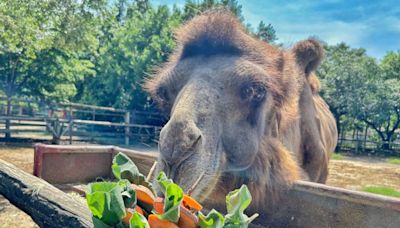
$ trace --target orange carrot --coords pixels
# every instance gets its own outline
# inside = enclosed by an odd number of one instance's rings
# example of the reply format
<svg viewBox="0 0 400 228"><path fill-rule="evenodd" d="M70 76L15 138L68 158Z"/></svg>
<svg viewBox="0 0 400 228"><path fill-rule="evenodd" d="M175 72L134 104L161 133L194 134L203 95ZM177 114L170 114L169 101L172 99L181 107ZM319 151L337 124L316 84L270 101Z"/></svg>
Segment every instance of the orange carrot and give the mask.
<svg viewBox="0 0 400 228"><path fill-rule="evenodd" d="M123 219L123 223L125 224L129 224L130 222L130 220L133 214L132 210L131 212L132 209L127 208L126 211L126 215Z"/></svg>
<svg viewBox="0 0 400 228"><path fill-rule="evenodd" d="M138 201L142 201L141 202L146 204L153 205L155 197L153 193L147 188L145 186L132 184L132 188L136 191L136 196Z"/></svg>
<svg viewBox="0 0 400 228"><path fill-rule="evenodd" d="M151 214L148 218L148 222L151 228L179 228L176 224L170 221L164 220L162 220L157 217L157 215Z"/></svg>
<svg viewBox="0 0 400 228"><path fill-rule="evenodd" d="M181 205L180 212L180 217L178 222L178 226L181 228L196 228L198 224L198 218L188 209L182 206Z"/></svg>
<svg viewBox="0 0 400 228"><path fill-rule="evenodd" d="M143 209L141 207L137 206L135 207L135 211L142 215L144 215Z"/></svg>
<svg viewBox="0 0 400 228"><path fill-rule="evenodd" d="M157 197L154 202L153 205L153 207L156 212L156 213L161 214L165 213L164 212L164 199L160 197Z"/></svg>
<svg viewBox="0 0 400 228"><path fill-rule="evenodd" d="M183 198L183 204L186 208L195 210L196 211L201 211L203 207L201 207L203 206L199 203L193 198L188 195L185 194Z"/></svg>

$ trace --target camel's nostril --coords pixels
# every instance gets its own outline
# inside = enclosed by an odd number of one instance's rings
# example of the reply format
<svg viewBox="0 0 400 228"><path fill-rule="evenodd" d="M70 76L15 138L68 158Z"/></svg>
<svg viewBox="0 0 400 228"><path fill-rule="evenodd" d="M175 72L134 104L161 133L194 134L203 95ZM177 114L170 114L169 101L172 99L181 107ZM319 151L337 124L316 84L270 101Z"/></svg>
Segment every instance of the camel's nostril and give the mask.
<svg viewBox="0 0 400 228"><path fill-rule="evenodd" d="M195 139L196 140L191 140L193 141L192 148L193 149L195 149L197 145L200 141L202 136L201 135L200 133Z"/></svg>

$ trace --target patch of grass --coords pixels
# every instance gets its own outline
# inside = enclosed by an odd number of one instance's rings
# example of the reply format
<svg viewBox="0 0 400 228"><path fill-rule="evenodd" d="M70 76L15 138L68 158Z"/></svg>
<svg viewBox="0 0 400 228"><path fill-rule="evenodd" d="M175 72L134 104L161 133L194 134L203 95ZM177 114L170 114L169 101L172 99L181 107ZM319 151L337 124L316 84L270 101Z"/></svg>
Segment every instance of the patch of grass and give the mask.
<svg viewBox="0 0 400 228"><path fill-rule="evenodd" d="M400 158L394 157L390 158L388 158L387 161L388 163L393 164L400 165Z"/></svg>
<svg viewBox="0 0 400 228"><path fill-rule="evenodd" d="M337 153L332 153L331 158L333 160L344 160L345 158L346 157L342 155Z"/></svg>
<svg viewBox="0 0 400 228"><path fill-rule="evenodd" d="M362 188L361 191L373 193L381 195L389 196L394 197L400 197L400 191L398 191L394 189L389 187L379 186L366 186Z"/></svg>

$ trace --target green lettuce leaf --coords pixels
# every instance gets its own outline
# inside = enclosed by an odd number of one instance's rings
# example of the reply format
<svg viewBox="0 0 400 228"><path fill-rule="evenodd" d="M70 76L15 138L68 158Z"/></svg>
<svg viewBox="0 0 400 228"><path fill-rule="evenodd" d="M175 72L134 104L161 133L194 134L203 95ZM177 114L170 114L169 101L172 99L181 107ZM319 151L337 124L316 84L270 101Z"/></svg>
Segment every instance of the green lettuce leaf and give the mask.
<svg viewBox="0 0 400 228"><path fill-rule="evenodd" d="M130 228L148 228L150 227L148 223L146 218L142 215L135 211L132 216L130 220Z"/></svg>
<svg viewBox="0 0 400 228"><path fill-rule="evenodd" d="M181 203L183 199L183 195L184 195L183 191L178 185L174 184L172 180L167 178L166 174L164 172L160 172L157 178L157 181L161 188L165 196L164 201L164 212L162 215L158 215L160 219L172 221L172 222L177 223L179 219L180 213L180 209Z"/></svg>
<svg viewBox="0 0 400 228"><path fill-rule="evenodd" d="M244 215L244 210L251 204L252 198L250 193L246 185L242 185L240 189L237 189L229 193L226 197L227 210L228 214L225 217L225 222L224 227L234 227L238 228L247 227L259 214L255 214L249 218L245 213Z"/></svg>
<svg viewBox="0 0 400 228"><path fill-rule="evenodd" d="M161 188L162 192L165 193L166 189L169 184L173 183L172 179L168 179L168 178L164 172L162 171L161 171L158 176L157 178L157 182Z"/></svg>
<svg viewBox="0 0 400 228"><path fill-rule="evenodd" d="M141 174L137 167L131 159L123 153L120 152L113 158L112 171L114 175L118 180L125 179L129 180L132 183L138 185L142 185L150 189L154 193L151 183L150 183L145 180L147 178L142 174Z"/></svg>
<svg viewBox="0 0 400 228"><path fill-rule="evenodd" d="M136 206L137 200L136 196L136 192L132 187L132 186L128 180L124 179L125 180L121 180L117 183L121 186L122 190L121 195L122 195L125 207L126 208L133 208Z"/></svg>
<svg viewBox="0 0 400 228"><path fill-rule="evenodd" d="M208 214L207 216L206 216L200 212L199 213L198 215L199 223L200 228L218 228L223 227L224 221L224 216L220 213L214 209L212 209Z"/></svg>
<svg viewBox="0 0 400 228"><path fill-rule="evenodd" d="M124 203L123 198L121 193L123 190L120 183L105 182L97 182L89 184L87 193L86 198L88 206L92 213L94 217L100 220L104 223L108 225L116 225L126 215Z"/></svg>

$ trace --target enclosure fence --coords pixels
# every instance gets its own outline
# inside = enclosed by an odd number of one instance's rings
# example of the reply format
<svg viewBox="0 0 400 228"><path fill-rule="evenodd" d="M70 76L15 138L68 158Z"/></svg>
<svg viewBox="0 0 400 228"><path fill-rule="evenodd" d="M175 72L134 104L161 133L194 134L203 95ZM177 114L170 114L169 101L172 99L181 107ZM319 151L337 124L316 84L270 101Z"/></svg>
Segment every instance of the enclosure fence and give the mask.
<svg viewBox="0 0 400 228"><path fill-rule="evenodd" d="M150 118L157 119L163 118L156 113L137 111L131 111L106 107L73 103L59 103L49 106L33 100L23 99L12 99L10 110L8 116L6 111L7 107L4 97L0 97L0 134L3 134L6 140L21 139L27 139L50 140L55 144L66 143L90 142L104 144L111 144L128 146L136 142L147 143L152 143L157 142L159 133L161 129L160 125L144 124L137 120Z"/></svg>

